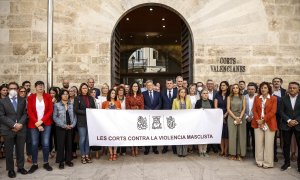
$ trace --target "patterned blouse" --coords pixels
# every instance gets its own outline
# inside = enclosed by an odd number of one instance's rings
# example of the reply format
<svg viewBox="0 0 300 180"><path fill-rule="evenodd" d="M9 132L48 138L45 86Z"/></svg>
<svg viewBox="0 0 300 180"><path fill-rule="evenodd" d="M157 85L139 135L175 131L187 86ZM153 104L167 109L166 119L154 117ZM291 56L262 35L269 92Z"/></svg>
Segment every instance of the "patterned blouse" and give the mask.
<svg viewBox="0 0 300 180"><path fill-rule="evenodd" d="M129 95L126 96L126 109L144 109L144 99L142 94L138 95L136 95L136 97Z"/></svg>

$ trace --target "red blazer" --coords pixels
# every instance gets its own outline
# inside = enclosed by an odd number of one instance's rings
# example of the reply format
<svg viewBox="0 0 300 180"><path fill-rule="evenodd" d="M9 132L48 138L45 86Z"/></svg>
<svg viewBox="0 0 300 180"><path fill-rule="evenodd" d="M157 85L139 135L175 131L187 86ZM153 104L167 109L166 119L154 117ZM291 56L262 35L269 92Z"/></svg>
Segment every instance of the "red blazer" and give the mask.
<svg viewBox="0 0 300 180"><path fill-rule="evenodd" d="M109 106L110 101L106 101L102 103L102 109L107 109ZM121 105L119 101L114 101L114 103L116 107L116 108L121 109Z"/></svg>
<svg viewBox="0 0 300 180"><path fill-rule="evenodd" d="M35 124L38 120L36 108L36 94L32 94L28 97L27 101L28 101L27 107L28 119L28 128L34 129L35 128L36 128ZM43 96L44 101L45 105L45 110L44 115L42 119L43 123L43 125L48 126L50 126L51 125L53 121L52 118L53 109L52 96L51 98L50 94L44 93Z"/></svg>
<svg viewBox="0 0 300 180"><path fill-rule="evenodd" d="M266 101L264 113L264 119L268 126L271 131L276 131L277 129L276 113L277 109L277 98L274 96L270 96L270 99L267 99ZM256 96L254 100L253 109L252 108L253 114L253 118L251 122L252 127L254 128L258 128L258 126L257 119L258 121L261 117L262 109L262 100L263 99L259 98L261 96Z"/></svg>

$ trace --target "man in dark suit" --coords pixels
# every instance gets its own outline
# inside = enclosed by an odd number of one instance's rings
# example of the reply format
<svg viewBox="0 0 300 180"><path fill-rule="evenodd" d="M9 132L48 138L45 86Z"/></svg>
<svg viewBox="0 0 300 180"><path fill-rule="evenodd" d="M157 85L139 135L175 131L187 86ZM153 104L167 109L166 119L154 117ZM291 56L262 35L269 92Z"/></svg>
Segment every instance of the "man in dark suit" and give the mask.
<svg viewBox="0 0 300 180"><path fill-rule="evenodd" d="M160 93L157 92L152 89L154 88L153 81L149 80L146 82L146 86L147 90L142 93L144 98L144 109L147 110L157 110L161 109L161 100ZM145 146L145 150L144 154L147 155L149 154L150 146ZM157 151L157 146L152 146L152 149L155 154L159 154L158 149Z"/></svg>
<svg viewBox="0 0 300 180"><path fill-rule="evenodd" d="M300 174L300 155L299 157L300 151L300 104L299 87L299 83L295 82L290 82L288 87L289 93L289 94L283 97L282 100L281 112L282 116L282 120L281 127L283 139L283 152L285 161L283 166L281 168L283 171L289 168L290 168L290 153L291 137L294 132L298 148L298 160L297 158L298 171Z"/></svg>
<svg viewBox="0 0 300 180"><path fill-rule="evenodd" d="M238 85L239 83L239 88L242 95L244 95L248 94L247 90L244 88L246 88L246 84L245 81L241 80L242 81L239 81Z"/></svg>
<svg viewBox="0 0 300 180"><path fill-rule="evenodd" d="M278 77L274 77L276 78L273 78L272 82L273 88L273 95L275 95L279 97L284 97L286 94L286 89L282 88L281 86L283 82L284 81L280 78Z"/></svg>
<svg viewBox="0 0 300 180"><path fill-rule="evenodd" d="M26 137L26 124L27 118L26 101L23 97L18 97L18 93L19 87L17 83L11 82L8 86L9 92L9 96L8 96L0 101L0 112L1 130L4 137L5 150L6 156L6 170L8 170L8 177L13 178L17 176L14 170L14 162L13 158L14 146L15 145L18 172L22 174L27 174L27 172L24 168L24 148Z"/></svg>
<svg viewBox="0 0 300 180"><path fill-rule="evenodd" d="M172 79L167 79L166 82L166 89L162 92L161 93L162 105L162 109L166 110L170 110L172 109L172 105L173 101L177 96L177 88L173 88L174 84ZM162 152L163 154L167 152L168 150L168 146L164 146ZM176 146L172 146L173 153L176 154L177 154L176 150Z"/></svg>
<svg viewBox="0 0 300 180"><path fill-rule="evenodd" d="M214 100L217 93L217 91L213 88L215 88L215 84L213 80L209 79L208 79L206 83L206 88L207 86L209 96L209 100L215 101ZM207 153L211 151L209 150L213 150L214 153L218 153L218 151L219 145L217 144L208 144L207 149Z"/></svg>

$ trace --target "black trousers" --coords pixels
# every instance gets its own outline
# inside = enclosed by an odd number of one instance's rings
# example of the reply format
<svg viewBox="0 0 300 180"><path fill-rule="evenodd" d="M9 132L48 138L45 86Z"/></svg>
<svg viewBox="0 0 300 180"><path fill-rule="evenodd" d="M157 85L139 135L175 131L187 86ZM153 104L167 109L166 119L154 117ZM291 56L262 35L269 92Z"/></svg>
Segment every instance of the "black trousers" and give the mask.
<svg viewBox="0 0 300 180"><path fill-rule="evenodd" d="M176 145L172 145L172 151L175 152L176 152ZM168 146L163 146L163 149L168 150Z"/></svg>
<svg viewBox="0 0 300 180"><path fill-rule="evenodd" d="M290 148L292 135L294 132L296 140L298 148L298 156L297 160L298 168L300 168L300 131L295 130L294 126L291 130L287 131L282 130L283 142L283 150L285 161L286 164L290 164Z"/></svg>
<svg viewBox="0 0 300 180"><path fill-rule="evenodd" d="M14 144L16 148L16 160L18 169L20 169L24 168L24 149L26 137L26 133L12 133L14 134L4 136L4 140L6 159L6 170L10 170L10 171L14 170L14 162L13 158Z"/></svg>
<svg viewBox="0 0 300 180"><path fill-rule="evenodd" d="M145 146L145 151L149 151L151 146ZM152 146L152 150L155 151L157 151L157 146Z"/></svg>
<svg viewBox="0 0 300 180"><path fill-rule="evenodd" d="M282 135L281 134L280 132L282 131L277 130L276 132L275 130L274 143L274 158L277 157L278 152L277 151L277 147L278 149L277 144L277 140L278 136L277 138L278 134Z"/></svg>
<svg viewBox="0 0 300 180"><path fill-rule="evenodd" d="M54 147L55 151L57 151L57 138L56 134L55 130L56 132L56 126L54 122L51 126L52 126L51 130L50 139L49 148L49 152L53 152L52 151Z"/></svg>
<svg viewBox="0 0 300 180"><path fill-rule="evenodd" d="M246 131L247 139L247 143L251 143L250 142L250 138L251 138L252 152L254 158L255 156L255 141L254 128L252 128L251 123L252 122L247 122L247 127ZM248 147L249 144L247 144Z"/></svg>
<svg viewBox="0 0 300 180"><path fill-rule="evenodd" d="M67 130L60 127L56 126L57 148L57 150L56 163L60 163L65 162L63 161L70 162L72 159L72 131L74 130Z"/></svg>

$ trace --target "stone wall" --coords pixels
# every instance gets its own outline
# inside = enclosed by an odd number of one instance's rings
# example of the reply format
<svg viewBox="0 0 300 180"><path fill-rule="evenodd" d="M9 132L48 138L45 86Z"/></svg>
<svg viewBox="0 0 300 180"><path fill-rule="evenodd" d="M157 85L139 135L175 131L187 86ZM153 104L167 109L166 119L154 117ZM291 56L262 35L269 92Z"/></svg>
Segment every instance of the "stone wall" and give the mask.
<svg viewBox="0 0 300 180"><path fill-rule="evenodd" d="M122 16L131 9L145 3L159 3L177 11L188 23L193 34L194 52L194 81L202 81L211 78L218 82L222 80L228 80L233 83L241 79L259 82L263 80L269 81L275 76L281 76L285 81L285 87L287 82L293 80L300 81L300 72L299 68L300 62L300 0L187 0L183 1L165 0L116 0L112 1L98 0L75 1L71 0L54 0L54 30L53 41L54 59L54 84L61 86L61 80L65 78L70 79L72 85L78 85L89 77L95 77L97 87L106 82L110 83L110 61L111 35L116 25ZM35 81L39 79L46 81L47 23L47 0L1 0L0 5L0 81L9 81L14 80L18 82L25 80ZM246 71L233 73L225 72L212 72L211 67L223 65L218 61L223 57L228 58L236 58L236 65L242 65L246 67Z"/></svg>

